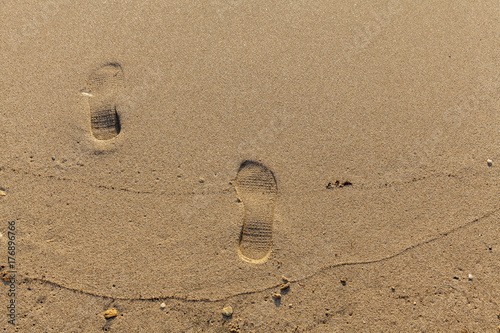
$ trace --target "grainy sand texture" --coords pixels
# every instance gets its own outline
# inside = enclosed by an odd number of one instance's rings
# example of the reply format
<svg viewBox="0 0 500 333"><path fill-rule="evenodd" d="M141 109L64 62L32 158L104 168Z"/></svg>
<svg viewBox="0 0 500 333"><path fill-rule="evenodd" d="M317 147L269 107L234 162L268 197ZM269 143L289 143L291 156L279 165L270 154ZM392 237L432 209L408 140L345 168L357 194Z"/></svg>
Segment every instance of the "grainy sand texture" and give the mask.
<svg viewBox="0 0 500 333"><path fill-rule="evenodd" d="M338 332L498 332L500 328L500 42L500 2L496 1L253 1L51 1L5 1L0 9L0 278L0 329L6 332Z"/></svg>

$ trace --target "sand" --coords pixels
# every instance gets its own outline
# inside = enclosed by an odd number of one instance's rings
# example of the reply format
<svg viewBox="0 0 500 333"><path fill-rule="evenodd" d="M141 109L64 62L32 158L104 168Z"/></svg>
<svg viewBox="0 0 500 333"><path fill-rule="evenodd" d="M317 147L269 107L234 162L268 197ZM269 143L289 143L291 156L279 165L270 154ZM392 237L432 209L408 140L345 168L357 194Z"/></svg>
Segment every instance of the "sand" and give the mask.
<svg viewBox="0 0 500 333"><path fill-rule="evenodd" d="M497 200L500 170L499 135L500 62L499 58L500 5L497 1L455 2L366 1L354 4L337 1L304 1L271 3L263 1L156 2L126 1L67 2L54 0L42 3L8 2L1 10L0 185L0 255L5 289L1 294L0 327L8 331L31 332L263 332L418 331L495 332L500 324L500 205ZM9 227L15 225L15 273L9 273ZM9 323L9 288L15 284L15 326ZM290 288L281 288L286 276Z"/></svg>

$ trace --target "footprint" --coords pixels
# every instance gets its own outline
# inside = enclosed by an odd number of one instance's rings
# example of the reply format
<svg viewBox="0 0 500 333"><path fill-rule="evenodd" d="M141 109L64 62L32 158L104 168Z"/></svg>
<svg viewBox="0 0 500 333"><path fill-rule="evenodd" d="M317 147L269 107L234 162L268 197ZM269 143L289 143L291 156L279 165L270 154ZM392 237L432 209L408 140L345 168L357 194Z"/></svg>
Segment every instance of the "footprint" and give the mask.
<svg viewBox="0 0 500 333"><path fill-rule="evenodd" d="M236 178L235 187L238 195L244 206L244 221L240 236L238 251L241 258L245 261L253 263L264 263L268 258L271 252L272 246L272 231L274 216L275 204L277 197L277 186L275 178L272 172L266 167L259 163L251 161L245 161L240 167Z"/></svg>
<svg viewBox="0 0 500 333"><path fill-rule="evenodd" d="M90 112L91 131L94 137L99 140L108 140L117 136L120 132L120 121L116 103L118 94L123 86L123 71L121 66L116 63L110 63L103 66L92 73L88 79L86 87L81 93L88 97Z"/></svg>

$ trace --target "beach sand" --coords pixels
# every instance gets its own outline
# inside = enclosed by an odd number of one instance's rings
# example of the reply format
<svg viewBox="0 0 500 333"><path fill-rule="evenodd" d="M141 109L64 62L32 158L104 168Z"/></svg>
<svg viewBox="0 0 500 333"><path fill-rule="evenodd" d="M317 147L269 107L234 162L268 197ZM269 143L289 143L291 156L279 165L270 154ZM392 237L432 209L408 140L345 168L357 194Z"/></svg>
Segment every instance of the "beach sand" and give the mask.
<svg viewBox="0 0 500 333"><path fill-rule="evenodd" d="M36 332L493 332L500 330L500 204L497 199L500 171L500 78L500 4L496 1L414 2L406 1L303 1L291 2L241 1L159 2L125 1L67 2L56 0L42 3L8 2L1 11L0 122L0 261L5 288L1 295L0 327L5 331ZM15 298L15 326L10 323L8 304ZM9 244L9 226L16 242Z"/></svg>

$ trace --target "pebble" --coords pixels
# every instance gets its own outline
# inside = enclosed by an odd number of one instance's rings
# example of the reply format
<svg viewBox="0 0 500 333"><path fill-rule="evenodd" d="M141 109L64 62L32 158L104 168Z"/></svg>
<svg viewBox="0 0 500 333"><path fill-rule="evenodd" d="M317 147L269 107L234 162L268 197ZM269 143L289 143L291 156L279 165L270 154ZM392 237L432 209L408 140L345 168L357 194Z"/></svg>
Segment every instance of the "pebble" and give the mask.
<svg viewBox="0 0 500 333"><path fill-rule="evenodd" d="M4 190L0 190L0 196L6 196L6 192Z"/></svg>
<svg viewBox="0 0 500 333"><path fill-rule="evenodd" d="M487 162L488 166L491 166L493 162L491 159L488 159Z"/></svg>
<svg viewBox="0 0 500 333"><path fill-rule="evenodd" d="M284 276L282 276L282 280L286 283L288 283L290 280L288 277Z"/></svg>
<svg viewBox="0 0 500 333"><path fill-rule="evenodd" d="M273 293L272 297L275 299L279 300L279 298L280 300L282 296L280 295L282 294L277 293Z"/></svg>
<svg viewBox="0 0 500 333"><path fill-rule="evenodd" d="M163 304L162 302L160 306L162 309L166 307L166 305L163 301Z"/></svg>
<svg viewBox="0 0 500 333"><path fill-rule="evenodd" d="M227 306L222 309L222 315L226 317L231 317L233 313L233 310L231 306Z"/></svg>
<svg viewBox="0 0 500 333"><path fill-rule="evenodd" d="M290 283L284 283L286 284L282 284L280 287L280 290L286 290L290 288Z"/></svg>
<svg viewBox="0 0 500 333"><path fill-rule="evenodd" d="M471 280L473 279L473 275L472 274L468 274L468 279Z"/></svg>
<svg viewBox="0 0 500 333"><path fill-rule="evenodd" d="M111 308L107 310L106 310L104 314L104 317L107 319L113 318L117 316L118 316L118 312L115 308Z"/></svg>

